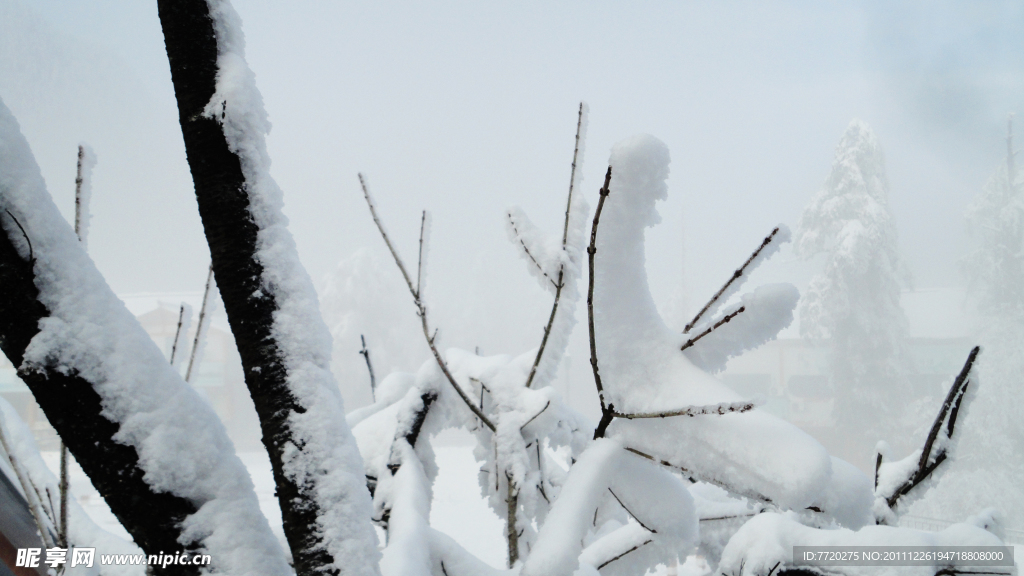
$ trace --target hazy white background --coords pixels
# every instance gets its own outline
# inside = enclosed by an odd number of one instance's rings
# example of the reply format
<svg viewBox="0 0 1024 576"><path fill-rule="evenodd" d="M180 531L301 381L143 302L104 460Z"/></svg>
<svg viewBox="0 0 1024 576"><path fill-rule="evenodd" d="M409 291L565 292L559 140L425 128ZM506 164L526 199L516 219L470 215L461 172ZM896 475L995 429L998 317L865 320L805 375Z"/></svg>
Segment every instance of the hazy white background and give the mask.
<svg viewBox="0 0 1024 576"><path fill-rule="evenodd" d="M245 26L248 56L274 127L268 139L274 174L286 194L286 210L304 263L317 283L360 247L386 258L359 191L356 172L365 172L394 238L409 259L413 256L420 209L431 209L435 218L428 301L446 344L516 354L536 345L550 305L504 237L503 208L520 203L543 227L560 227L579 100L592 107L583 190L594 200L612 143L635 132L648 132L666 141L673 155L670 197L661 207L664 223L648 234L647 253L652 290L681 327L687 309L698 307L779 221L795 226L802 208L827 175L835 145L850 119L860 117L874 128L887 153L892 209L917 288L961 284L955 260L966 251L961 212L1005 154L1006 114L1024 111L1024 4L1009 1L945 2L368 2L235 0ZM72 214L76 143L89 142L97 153L90 252L115 291L125 293L201 290L209 262L184 153L155 1L133 0L0 0L0 95L22 123L55 200L68 217ZM814 269L785 251L754 280L805 283ZM586 391L585 350L578 330L572 371ZM355 352L341 362L361 363Z"/></svg>

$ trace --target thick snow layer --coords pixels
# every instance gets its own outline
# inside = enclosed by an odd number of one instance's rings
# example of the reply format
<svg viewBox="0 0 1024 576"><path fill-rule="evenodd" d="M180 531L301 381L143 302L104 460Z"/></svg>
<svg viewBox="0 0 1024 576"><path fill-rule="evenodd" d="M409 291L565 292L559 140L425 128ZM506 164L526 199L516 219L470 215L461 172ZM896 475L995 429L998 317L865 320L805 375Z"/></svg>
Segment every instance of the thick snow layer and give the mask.
<svg viewBox="0 0 1024 576"><path fill-rule="evenodd" d="M855 530L873 522L872 507L874 502L872 480L858 468L847 462L838 458L832 457L832 472L829 484L824 493L813 505L831 517L842 527Z"/></svg>
<svg viewBox="0 0 1024 576"><path fill-rule="evenodd" d="M726 308L722 314L699 324L687 334L691 338L696 337L742 307L745 310L698 340L684 352L689 360L707 372L716 373L724 369L728 360L776 338L779 332L791 324L794 310L800 297L798 290L790 284L771 284L758 287L755 291L744 295L739 303Z"/></svg>
<svg viewBox="0 0 1024 576"><path fill-rule="evenodd" d="M59 506L59 480L49 469L40 454L28 426L20 419L16 411L7 401L0 397L0 426L15 458L30 482L39 493L50 495L54 499L46 503L47 510L59 520L59 508L51 510L50 505ZM96 525L74 498L70 497L68 501L68 539L71 547L95 547L98 554L141 554L142 550L132 542L124 540L105 531ZM145 571L145 566L104 566L104 575L123 576L142 576ZM85 566L67 567L64 573L74 576L100 576L99 562L91 568ZM11 469L7 454L0 447L0 473L7 473L8 478L16 478ZM15 480L14 485L21 491L22 487Z"/></svg>
<svg viewBox="0 0 1024 576"><path fill-rule="evenodd" d="M580 457L571 469L560 496L554 503L539 533L536 544L526 561L522 571L522 575L569 576L575 572L579 563L578 558L582 550L582 542L590 527L593 513L600 500L605 497L611 474L623 459L625 453L620 442L609 439L599 439L594 442Z"/></svg>
<svg viewBox="0 0 1024 576"><path fill-rule="evenodd" d="M388 527L388 544L384 551L381 566L382 573L387 576L425 576L430 573L431 560L429 542L429 523L430 507L429 482L414 451L403 439L395 444L400 453L401 465L393 478L381 478L381 489L388 489L392 496L391 502L392 506ZM385 482L393 485L384 487Z"/></svg>
<svg viewBox="0 0 1024 576"><path fill-rule="evenodd" d="M595 319L599 366L608 400L621 413L656 412L741 401L741 397L689 361L680 349L687 337L669 330L660 318L648 288L644 252L644 229L660 221L654 203L666 197L669 156L666 146L652 136L640 135L616 144L611 153L612 180L597 234L595 285ZM805 507L821 496L829 483L832 462L823 447L796 427L756 409L751 412L648 420L618 420L608 431L627 445L681 466L698 479L723 485L740 494L770 499L783 506ZM788 316L792 308L790 289L767 288L763 300L770 319L750 327L747 343L766 338L766 326Z"/></svg>
<svg viewBox="0 0 1024 576"><path fill-rule="evenodd" d="M289 414L289 427L296 443L284 449L284 473L299 486L310 486L318 508L318 532L337 569L349 574L378 574L376 537L370 523L371 504L365 483L362 462L354 439L346 422L342 399L330 370L331 336L320 315L317 297L311 281L300 261L283 212L283 194L269 173L270 163L265 140L270 126L252 70L246 64L240 18L227 0L208 0L218 43L218 72L215 92L204 112L220 122L230 150L238 155L246 183L251 215L259 228L256 254L263 268L262 281L277 304L272 332L286 368L289 389L303 411Z"/></svg>
<svg viewBox="0 0 1024 576"><path fill-rule="evenodd" d="M736 533L724 550L718 572L731 576L765 576L777 565L793 568L793 546L1001 546L1002 542L993 534L973 525L955 524L940 532L929 532L884 526L867 526L857 531L845 529L815 529L799 523L793 514L764 513L750 520ZM945 565L938 563L932 566L854 567L828 567L829 571L848 575L881 576L932 576Z"/></svg>
<svg viewBox="0 0 1024 576"><path fill-rule="evenodd" d="M259 509L252 484L215 412L174 371L160 350L109 288L46 192L44 181L12 114L0 102L0 204L16 216L30 237L39 298L52 315L40 321L40 331L28 346L22 368L40 364L52 370L73 371L92 384L102 400L105 416L121 426L114 439L136 449L145 481L156 491L165 491L193 502L199 510L184 521L183 539L198 542L213 558L213 569L230 574L286 574L291 570ZM22 247L24 257L30 256L27 244ZM18 242L19 232L10 236Z"/></svg>

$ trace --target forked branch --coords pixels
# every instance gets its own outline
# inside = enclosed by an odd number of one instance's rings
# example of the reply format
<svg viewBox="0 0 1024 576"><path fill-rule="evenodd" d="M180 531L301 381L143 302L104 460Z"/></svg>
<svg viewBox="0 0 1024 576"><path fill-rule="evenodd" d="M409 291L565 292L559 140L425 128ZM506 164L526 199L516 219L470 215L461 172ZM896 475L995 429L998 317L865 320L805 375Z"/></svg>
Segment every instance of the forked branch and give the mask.
<svg viewBox="0 0 1024 576"><path fill-rule="evenodd" d="M780 230L777 226L771 232L763 241L761 245L755 250L739 269L735 270L732 276L712 297L690 322L684 328L683 333L686 334L697 324L700 319L728 289L731 285L743 275L745 271L757 257L773 240Z"/></svg>
<svg viewBox="0 0 1024 576"><path fill-rule="evenodd" d="M952 438L960 407L967 389L970 384L970 374L977 356L980 352L980 348L976 346L971 351L964 366L951 387L927 436L916 471L890 495L886 498L886 502L890 509L895 507L900 497L908 493L922 482L947 459L947 450L944 443L933 455L935 443L940 433L944 433L946 439ZM880 454L875 466L881 468L881 459Z"/></svg>
<svg viewBox="0 0 1024 576"><path fill-rule="evenodd" d="M559 268L557 281L552 281L555 287L555 295L549 319L544 331L541 343L527 379L525 386L529 388L533 381L547 344L556 316L559 305L561 293L564 286L564 262ZM577 127L568 196L563 227L562 247L563 253L566 247L574 189L584 112L584 104L580 102ZM541 272L547 277L540 265L534 260ZM527 251L527 255L533 260L533 256ZM526 245L522 244L525 251Z"/></svg>
<svg viewBox="0 0 1024 576"><path fill-rule="evenodd" d="M363 175L359 174L360 183L373 220L382 236L407 284L414 301L426 341L441 371L464 403L484 425L492 431L496 431L496 427L483 411L476 406L457 383L437 349L435 343L436 332L432 335L429 326L427 316L427 310L421 299L419 290L414 285L404 266L402 261L385 230L378 216ZM421 223L421 240L423 227L425 216ZM418 264L422 268L422 259Z"/></svg>

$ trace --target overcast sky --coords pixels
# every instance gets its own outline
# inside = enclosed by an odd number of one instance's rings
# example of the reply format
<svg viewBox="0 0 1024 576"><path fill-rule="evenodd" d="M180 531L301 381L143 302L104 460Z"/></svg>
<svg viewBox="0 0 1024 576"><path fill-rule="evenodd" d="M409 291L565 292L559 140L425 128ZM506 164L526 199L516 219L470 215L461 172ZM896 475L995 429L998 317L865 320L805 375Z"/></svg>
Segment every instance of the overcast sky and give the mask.
<svg viewBox="0 0 1024 576"><path fill-rule="evenodd" d="M504 237L503 208L518 203L543 227L558 228L568 180L578 101L586 100L591 110L583 189L594 200L612 143L638 131L664 139L673 154L669 199L660 206L664 222L647 236L648 269L657 301L680 297L697 308L777 223L797 224L801 210L825 179L839 138L852 117L872 125L886 152L892 205L903 251L919 288L960 284L955 261L965 252L962 211L1005 155L1006 114L1024 111L1024 4L1009 1L941 2L455 2L368 2L236 0L247 38L247 55L274 126L267 142L302 259L316 282L361 246L385 256L358 189L357 172L365 172L400 249L412 257L421 208L434 212L431 293L439 325L459 327L449 343L517 352L534 345L550 305ZM200 290L209 260L193 196L155 3L136 0L0 0L0 95L22 123L55 199L68 216L72 213L76 143L86 140L97 152L90 252L117 293ZM755 281L791 281L801 286L815 269L784 251Z"/></svg>

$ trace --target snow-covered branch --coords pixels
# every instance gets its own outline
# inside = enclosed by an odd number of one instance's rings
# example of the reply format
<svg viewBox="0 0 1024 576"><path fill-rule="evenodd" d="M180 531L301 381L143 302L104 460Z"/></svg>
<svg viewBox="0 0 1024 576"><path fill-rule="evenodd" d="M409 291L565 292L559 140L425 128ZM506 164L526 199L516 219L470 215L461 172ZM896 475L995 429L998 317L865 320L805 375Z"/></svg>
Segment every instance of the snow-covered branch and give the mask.
<svg viewBox="0 0 1024 576"><path fill-rule="evenodd" d="M741 279L748 270L752 271L778 251L780 245L790 240L790 232L788 227L780 224L771 231L764 239L761 244L733 274L729 279L711 298L705 305L684 328L683 333L689 333L704 315L709 313L713 314L715 309L730 298L741 286L745 278ZM770 250L764 250L771 245Z"/></svg>
<svg viewBox="0 0 1024 576"><path fill-rule="evenodd" d="M949 456L953 448L957 437L955 426L971 381L972 370L980 351L980 347L973 347L962 369L954 381L935 419L922 448L901 460L888 463L883 461L884 448L877 451L875 477L875 494L878 501L875 512L878 523L890 523L893 519L892 512L904 498L926 481Z"/></svg>
<svg viewBox="0 0 1024 576"><path fill-rule="evenodd" d="M0 217L0 346L36 399L47 418L119 520L145 552L156 554L202 549L213 556L216 570L229 574L288 574L288 565L260 510L251 482L215 413L174 371L163 354L105 282L71 228L48 196L43 178L11 113L0 103L0 207L19 221ZM198 574L198 567L175 567L168 571Z"/></svg>

